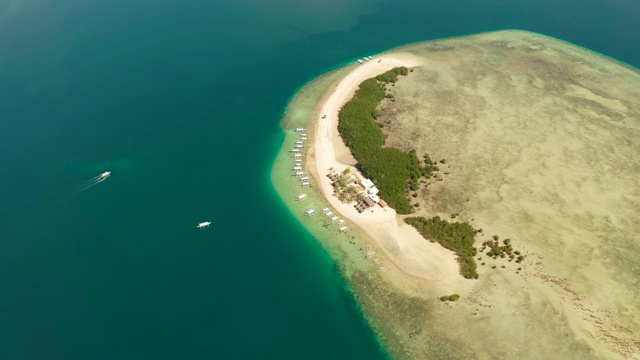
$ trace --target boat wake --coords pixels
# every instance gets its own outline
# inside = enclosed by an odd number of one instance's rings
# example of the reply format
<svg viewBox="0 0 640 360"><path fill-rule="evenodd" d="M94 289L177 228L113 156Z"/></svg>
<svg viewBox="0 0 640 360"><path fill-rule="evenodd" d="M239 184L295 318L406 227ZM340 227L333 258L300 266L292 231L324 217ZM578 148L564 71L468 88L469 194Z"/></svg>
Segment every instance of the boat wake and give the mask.
<svg viewBox="0 0 640 360"><path fill-rule="evenodd" d="M56 188L48 189L35 189L34 192L21 194L16 197L10 198L0 199L0 212L13 211L32 206L45 207L62 204L72 200L75 197L97 185L103 182L110 176L110 171L96 176L90 179L74 183L66 184Z"/></svg>

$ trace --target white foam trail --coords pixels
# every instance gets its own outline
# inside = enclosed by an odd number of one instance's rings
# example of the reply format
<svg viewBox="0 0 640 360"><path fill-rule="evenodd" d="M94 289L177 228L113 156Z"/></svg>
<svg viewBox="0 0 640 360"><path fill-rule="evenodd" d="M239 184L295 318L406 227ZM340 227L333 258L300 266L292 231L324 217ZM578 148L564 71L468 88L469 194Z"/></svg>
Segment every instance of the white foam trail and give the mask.
<svg viewBox="0 0 640 360"><path fill-rule="evenodd" d="M17 195L20 197L11 197L0 200L0 212L16 210L17 209L35 205L44 206L49 206L64 203L83 192L97 185L108 178L98 175L79 183L69 184L43 191L37 191L26 194Z"/></svg>
<svg viewBox="0 0 640 360"><path fill-rule="evenodd" d="M76 193L76 195L82 192L87 190L92 187L106 180L106 178L99 176L97 177L87 181L87 183L83 184L83 187L79 190Z"/></svg>

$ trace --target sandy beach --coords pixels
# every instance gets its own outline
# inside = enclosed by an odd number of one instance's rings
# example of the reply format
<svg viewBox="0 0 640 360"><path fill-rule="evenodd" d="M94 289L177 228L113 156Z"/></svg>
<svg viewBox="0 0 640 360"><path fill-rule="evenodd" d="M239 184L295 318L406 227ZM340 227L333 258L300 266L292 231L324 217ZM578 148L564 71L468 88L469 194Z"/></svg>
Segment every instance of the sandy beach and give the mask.
<svg viewBox="0 0 640 360"><path fill-rule="evenodd" d="M339 213L368 234L383 250L391 262L401 271L411 276L429 281L432 286L440 285L443 291L459 291L470 286L470 282L460 276L458 264L453 253L437 244L427 241L412 227L404 223L392 208L375 206L359 214L352 204L343 203L334 196L330 179L326 176L332 168L341 171L348 167L361 179L365 179L354 166L355 162L348 148L343 142L338 133L338 114L341 108L353 95L361 82L396 67L403 66L410 68L420 66L418 59L410 54L395 54L374 59L358 67L347 75L332 91L322 106L316 120L317 126L315 133L313 152L308 153L308 167L326 199Z"/></svg>

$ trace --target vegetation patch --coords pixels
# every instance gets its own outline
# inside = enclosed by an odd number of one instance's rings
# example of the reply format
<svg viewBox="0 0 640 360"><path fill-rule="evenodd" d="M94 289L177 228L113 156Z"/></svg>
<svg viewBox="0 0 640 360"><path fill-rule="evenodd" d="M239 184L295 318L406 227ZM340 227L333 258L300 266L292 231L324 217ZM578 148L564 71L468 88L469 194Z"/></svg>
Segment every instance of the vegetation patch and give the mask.
<svg viewBox="0 0 640 360"><path fill-rule="evenodd" d="M402 75L404 76L408 75L408 70L406 67L402 66L403 67L397 67L375 77L375 79L381 82L388 83L394 83L398 81L398 75Z"/></svg>
<svg viewBox="0 0 640 360"><path fill-rule="evenodd" d="M510 262L514 260L516 263L520 263L524 260L524 256L518 250L514 250L512 246L511 239L504 239L501 246L498 235L494 235L492 240L488 240L482 243L482 247L479 252L484 252L487 248L489 249L485 254L495 259L499 258L504 258L508 257Z"/></svg>
<svg viewBox="0 0 640 360"><path fill-rule="evenodd" d="M451 294L453 295L449 295L443 296L439 298L441 302L450 301L454 302L457 301L460 297L460 295L458 294Z"/></svg>
<svg viewBox="0 0 640 360"><path fill-rule="evenodd" d="M456 253L462 276L468 279L476 279L479 277L474 257L477 253L474 243L476 231L471 225L465 222L449 222L437 216L429 219L422 217L411 217L405 218L405 222L415 227L423 237L433 242L437 241L444 247Z"/></svg>
<svg viewBox="0 0 640 360"><path fill-rule="evenodd" d="M408 187L416 191L419 187L418 180L423 177L429 178L433 171L437 171L436 163L432 161L426 156L423 164L417 157L415 150L411 150L407 153L395 148L383 148L386 137L380 129L380 125L375 121L380 115L377 106L386 97L384 84L397 82L399 75L408 75L408 70L404 67L399 67L372 78L368 79L361 83L353 98L344 105L340 111L339 116L338 130L345 143L350 149L358 162L357 167L366 176L375 182L383 199L400 214L408 214L412 212L412 206L407 197Z"/></svg>

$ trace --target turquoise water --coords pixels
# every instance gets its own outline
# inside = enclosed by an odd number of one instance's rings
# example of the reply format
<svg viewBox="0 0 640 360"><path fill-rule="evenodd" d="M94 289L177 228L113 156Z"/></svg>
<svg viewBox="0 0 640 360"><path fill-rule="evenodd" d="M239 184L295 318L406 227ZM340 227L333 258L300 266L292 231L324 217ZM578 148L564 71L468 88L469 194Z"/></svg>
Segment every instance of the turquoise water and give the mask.
<svg viewBox="0 0 640 360"><path fill-rule="evenodd" d="M269 183L271 165L283 138L278 122L288 99L300 85L329 68L361 56L410 42L505 28L520 28L558 37L640 66L639 4L634 1L437 1L401 0L392 2L355 0L307 1L103 0L0 0L0 313L0 359L231 359L242 358L315 359L386 358L347 290L331 259L286 210ZM89 179L107 170L114 173L108 180L82 191ZM214 222L210 229L198 232L193 226L205 220Z"/></svg>

